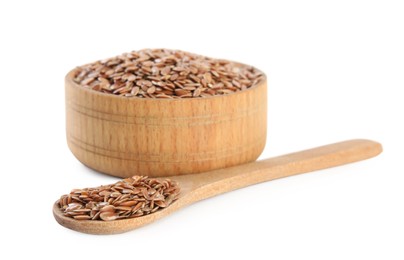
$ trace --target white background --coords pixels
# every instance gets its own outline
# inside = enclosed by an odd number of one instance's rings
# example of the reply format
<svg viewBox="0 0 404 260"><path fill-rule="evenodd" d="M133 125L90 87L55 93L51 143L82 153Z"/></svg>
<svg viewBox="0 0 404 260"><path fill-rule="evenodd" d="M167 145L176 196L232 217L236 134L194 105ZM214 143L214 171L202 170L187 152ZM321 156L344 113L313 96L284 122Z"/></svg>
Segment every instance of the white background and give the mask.
<svg viewBox="0 0 404 260"><path fill-rule="evenodd" d="M46 259L50 257L58 259L232 259L404 259L404 168L403 164L404 58L404 10L402 1L341 0L337 1L171 1L1 1L0 6L0 116L1 226L1 259L11 259L25 257ZM268 74L268 142L261 159L352 138L365 138L377 140L385 146L383 154L373 159L359 163L257 185L197 203L149 226L125 234L110 236L86 235L63 228L54 221L51 211L52 204L58 197L73 188L88 187L113 182L117 179L90 170L78 162L68 150L65 139L64 104L64 75L75 66L122 53L149 47L175 48L219 58L224 58L254 65Z"/></svg>

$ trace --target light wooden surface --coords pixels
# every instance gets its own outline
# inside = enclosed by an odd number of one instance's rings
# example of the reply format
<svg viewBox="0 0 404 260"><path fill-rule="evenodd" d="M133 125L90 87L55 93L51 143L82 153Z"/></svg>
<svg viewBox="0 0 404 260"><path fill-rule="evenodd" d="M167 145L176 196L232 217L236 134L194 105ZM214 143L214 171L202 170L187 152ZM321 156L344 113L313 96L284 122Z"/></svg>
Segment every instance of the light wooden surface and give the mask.
<svg viewBox="0 0 404 260"><path fill-rule="evenodd" d="M208 98L178 99L157 99L127 98L85 89L72 81L74 70L67 75L65 80L66 102L66 120L67 142L69 147L78 160L89 167L101 172L120 177L128 177L134 175L147 175L152 177L178 175L202 172L255 161L264 149L266 140L266 118L267 102L266 77L262 82L247 90L228 95Z"/></svg>
<svg viewBox="0 0 404 260"><path fill-rule="evenodd" d="M181 194L179 199L168 207L160 211L138 218L118 220L109 222L88 220L82 221L63 216L56 203L54 204L53 211L56 220L62 225L68 228L81 232L93 234L113 234L125 232L146 225L192 203L220 194L254 184L294 175L350 163L370 158L375 156L382 152L382 147L379 143L368 140L351 140L299 152L264 160L224 169L197 174L170 177L170 179L177 181L181 188Z"/></svg>

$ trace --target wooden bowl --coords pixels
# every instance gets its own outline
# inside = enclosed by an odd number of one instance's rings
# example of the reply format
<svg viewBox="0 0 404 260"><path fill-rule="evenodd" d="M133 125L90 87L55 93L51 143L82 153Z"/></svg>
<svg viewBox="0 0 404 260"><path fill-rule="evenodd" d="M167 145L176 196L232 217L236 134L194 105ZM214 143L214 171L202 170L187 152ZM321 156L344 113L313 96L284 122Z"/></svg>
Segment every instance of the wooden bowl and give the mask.
<svg viewBox="0 0 404 260"><path fill-rule="evenodd" d="M127 98L99 92L81 87L73 81L75 69L67 74L65 80L66 102L66 120L67 142L70 149L79 161L91 168L101 172L115 176L124 177L135 175L145 175L153 177L179 175L202 172L236 165L251 162L257 159L265 147L266 137L266 130L267 90L266 77L258 84L246 90L226 95L207 98L172 99Z"/></svg>

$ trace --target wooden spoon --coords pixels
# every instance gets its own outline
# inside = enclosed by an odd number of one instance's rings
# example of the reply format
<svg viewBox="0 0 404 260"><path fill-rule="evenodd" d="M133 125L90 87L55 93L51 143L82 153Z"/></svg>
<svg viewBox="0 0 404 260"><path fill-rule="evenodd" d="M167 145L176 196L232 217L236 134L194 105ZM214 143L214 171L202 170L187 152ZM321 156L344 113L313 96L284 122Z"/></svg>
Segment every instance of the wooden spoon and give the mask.
<svg viewBox="0 0 404 260"><path fill-rule="evenodd" d="M132 230L150 223L170 214L192 203L230 191L251 185L280 178L327 168L354 162L374 157L382 152L382 147L379 143L368 140L350 140L281 156L233 167L197 174L177 176L170 177L171 180L177 181L181 188L180 198L168 207L151 214L135 218L110 221L90 220L76 220L72 218L64 216L56 202L53 207L53 213L56 220L62 225L70 229L85 233L96 234L112 234L121 233Z"/></svg>

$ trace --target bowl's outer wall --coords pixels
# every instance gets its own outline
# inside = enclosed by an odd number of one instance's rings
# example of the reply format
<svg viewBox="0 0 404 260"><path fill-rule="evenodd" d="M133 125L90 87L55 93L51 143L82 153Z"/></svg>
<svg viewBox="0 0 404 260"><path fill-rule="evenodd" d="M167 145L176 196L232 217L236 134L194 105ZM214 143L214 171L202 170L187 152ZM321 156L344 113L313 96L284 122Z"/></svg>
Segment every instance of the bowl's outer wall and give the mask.
<svg viewBox="0 0 404 260"><path fill-rule="evenodd" d="M264 149L266 140L267 112L267 87L266 78L257 85L247 90L233 94L208 98L178 99L173 100L159 99L127 98L101 93L78 86L72 79L74 70L67 75L65 80L66 102L66 129L68 146L79 161L91 168L114 176L125 177L136 175L144 175L156 177L195 173L242 164L256 160Z"/></svg>

